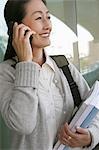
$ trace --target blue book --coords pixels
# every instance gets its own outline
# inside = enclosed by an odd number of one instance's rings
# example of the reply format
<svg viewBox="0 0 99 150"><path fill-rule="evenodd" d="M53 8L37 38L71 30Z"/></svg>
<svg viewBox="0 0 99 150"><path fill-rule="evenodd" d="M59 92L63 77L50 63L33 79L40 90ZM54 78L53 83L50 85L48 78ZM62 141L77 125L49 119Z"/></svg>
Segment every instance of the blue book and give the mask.
<svg viewBox="0 0 99 150"><path fill-rule="evenodd" d="M91 123L94 118L98 112L99 110L95 107L93 107L93 108L89 114L86 118L81 125L82 128L87 128Z"/></svg>

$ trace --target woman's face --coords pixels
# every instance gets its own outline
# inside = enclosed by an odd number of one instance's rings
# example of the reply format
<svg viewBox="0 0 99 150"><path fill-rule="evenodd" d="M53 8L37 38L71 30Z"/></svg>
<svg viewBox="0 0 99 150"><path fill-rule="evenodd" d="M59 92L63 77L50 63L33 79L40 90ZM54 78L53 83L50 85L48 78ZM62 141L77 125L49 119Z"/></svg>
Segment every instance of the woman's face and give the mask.
<svg viewBox="0 0 99 150"><path fill-rule="evenodd" d="M34 47L42 48L47 46L50 45L50 40L49 38L52 27L51 25L50 16L49 12L47 8L41 0L31 0L30 2L26 4L25 8L26 12L26 14L22 21L25 25L30 27L31 29L32 30L36 32L37 34L33 36L33 38L32 43Z"/></svg>

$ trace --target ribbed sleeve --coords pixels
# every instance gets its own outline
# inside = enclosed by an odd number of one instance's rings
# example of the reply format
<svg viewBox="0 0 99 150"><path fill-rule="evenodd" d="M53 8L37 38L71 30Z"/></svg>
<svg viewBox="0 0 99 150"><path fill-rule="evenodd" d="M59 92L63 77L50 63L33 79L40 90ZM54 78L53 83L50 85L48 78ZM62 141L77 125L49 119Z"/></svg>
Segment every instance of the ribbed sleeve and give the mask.
<svg viewBox="0 0 99 150"><path fill-rule="evenodd" d="M40 66L38 64L31 62L21 62L16 65L15 80L15 86L25 86L28 87L26 86L30 87L28 86L35 88L39 87L38 86L39 74Z"/></svg>

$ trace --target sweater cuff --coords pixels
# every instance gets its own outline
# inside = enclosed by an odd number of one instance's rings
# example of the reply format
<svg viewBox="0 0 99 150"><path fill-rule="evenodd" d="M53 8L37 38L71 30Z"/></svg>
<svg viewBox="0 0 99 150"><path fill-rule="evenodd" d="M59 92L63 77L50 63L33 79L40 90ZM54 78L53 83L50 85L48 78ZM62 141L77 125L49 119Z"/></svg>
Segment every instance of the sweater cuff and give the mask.
<svg viewBox="0 0 99 150"><path fill-rule="evenodd" d="M40 67L39 65L33 62L20 62L16 65L15 80L15 86L22 86L26 87L24 86L28 87L26 86L30 87L37 88L38 86L39 77Z"/></svg>

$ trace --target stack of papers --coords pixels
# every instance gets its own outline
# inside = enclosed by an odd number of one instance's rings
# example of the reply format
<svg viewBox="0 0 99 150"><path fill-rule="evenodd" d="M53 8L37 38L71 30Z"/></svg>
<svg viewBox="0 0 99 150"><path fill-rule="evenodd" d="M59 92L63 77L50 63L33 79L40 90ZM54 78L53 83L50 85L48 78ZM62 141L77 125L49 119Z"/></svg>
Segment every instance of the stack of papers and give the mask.
<svg viewBox="0 0 99 150"><path fill-rule="evenodd" d="M88 95L88 98L84 101L79 109L71 121L69 125L71 130L74 132L76 132L76 127L78 126L79 128L79 126L84 128L88 128L88 127L92 121L94 117L95 117L99 110L99 81L96 81L94 85L92 87ZM68 146L61 144L60 145L60 141L58 141L55 146L53 150L68 150L69 148Z"/></svg>

